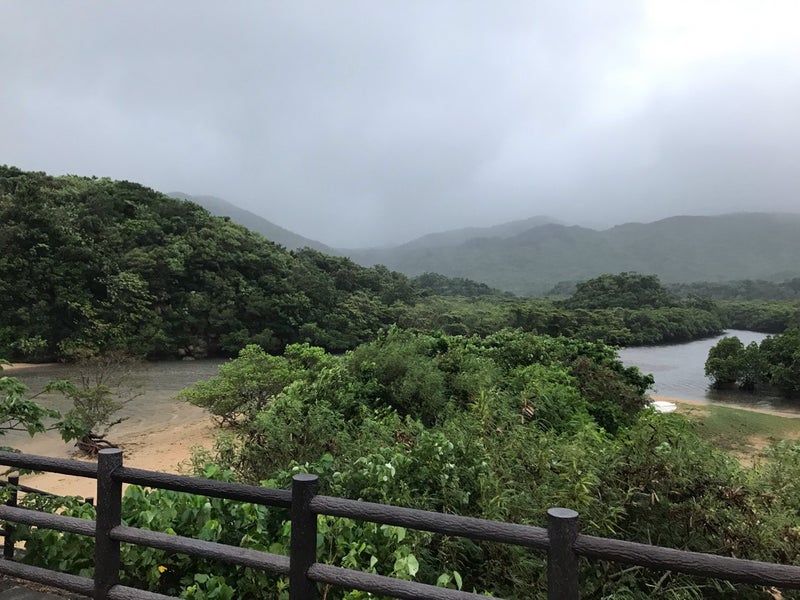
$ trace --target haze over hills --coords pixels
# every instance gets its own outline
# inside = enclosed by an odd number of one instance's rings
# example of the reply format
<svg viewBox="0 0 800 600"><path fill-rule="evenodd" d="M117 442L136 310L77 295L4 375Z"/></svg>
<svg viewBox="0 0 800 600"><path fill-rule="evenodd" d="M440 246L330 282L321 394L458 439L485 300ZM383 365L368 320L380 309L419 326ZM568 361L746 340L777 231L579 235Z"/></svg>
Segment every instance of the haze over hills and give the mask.
<svg viewBox="0 0 800 600"><path fill-rule="evenodd" d="M405 249L420 248L433 248L447 246L455 246L476 238L508 238L539 226L547 224L564 224L548 216L541 215L487 227L468 227L427 234L398 246ZM341 251L345 253L349 251L345 250Z"/></svg>
<svg viewBox="0 0 800 600"><path fill-rule="evenodd" d="M256 214L241 208L227 201L217 197L208 195L195 196L181 192L168 192L169 196L177 199L191 201L202 206L214 216L227 216L234 222L240 224L274 242L291 250L303 247L309 247L331 255L339 255L340 252L322 243L303 236L288 230Z"/></svg>
<svg viewBox="0 0 800 600"><path fill-rule="evenodd" d="M800 214L738 213L716 216L677 216L650 223L629 223L601 231L552 223L536 226L507 237L474 237L457 244L406 244L399 247L348 251L350 258L364 265L379 263L409 275L417 275L428 271L476 280L500 289L520 294L544 294L559 282L584 280L601 274L628 271L657 274L664 282L726 281L740 279L782 279L800 275Z"/></svg>
<svg viewBox="0 0 800 600"><path fill-rule="evenodd" d="M685 283L699 281L719 282L746 279L780 280L800 276L800 213L739 213L711 216L676 216L649 223L628 223L601 230L564 224L544 215L487 227L471 227L428 234L397 246L354 249L336 249L288 230L220 198L173 192L170 196L196 202L214 214L226 216L288 249L310 247L329 254L345 256L364 266L381 264L411 276L432 272L479 281L498 289L524 295L543 295L560 282L585 280L601 274L628 271L657 274L665 283Z"/></svg>
<svg viewBox="0 0 800 600"><path fill-rule="evenodd" d="M227 216L232 220L291 250L303 247L308 247L333 255L346 255L363 252L380 253L383 248L369 248L337 249L284 228L263 217L216 196L208 195L192 195L182 192L176 191L167 193L170 197L194 202L202 206L215 216ZM426 234L400 245L384 248L392 256L398 249L433 248L455 246L476 238L508 238L541 225L560 222L550 217L542 215L486 227L468 227Z"/></svg>

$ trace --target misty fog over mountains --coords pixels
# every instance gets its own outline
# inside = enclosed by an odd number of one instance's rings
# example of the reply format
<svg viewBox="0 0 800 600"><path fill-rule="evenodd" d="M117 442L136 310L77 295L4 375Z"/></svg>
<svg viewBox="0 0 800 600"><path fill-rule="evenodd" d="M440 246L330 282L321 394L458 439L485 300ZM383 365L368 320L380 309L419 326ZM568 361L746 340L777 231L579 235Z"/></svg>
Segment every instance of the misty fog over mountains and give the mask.
<svg viewBox="0 0 800 600"><path fill-rule="evenodd" d="M411 276L429 272L475 280L499 289L525 295L543 295L559 283L581 281L601 274L628 271L657 274L665 282L726 281L741 279L762 279L778 281L800 275L800 213L739 213L711 216L677 216L649 223L628 223L601 230L567 224L542 216L492 226L467 228L431 233L396 246L365 248L335 249L287 230L217 198L171 194L201 204L214 214L225 215L289 249L307 246L329 253L347 257L364 266L381 264Z"/></svg>
<svg viewBox="0 0 800 600"><path fill-rule="evenodd" d="M800 176L800 42L797 4L787 0L710 2L616 0L610 1L467 3L450 1L357 3L204 3L175 0L168 3L48 3L34 0L4 4L0 56L3 84L0 94L0 153L3 162L55 174L79 174L140 182L154 189L216 195L332 248L397 245L431 232L490 225L544 215L587 228L602 229L627 221L650 222L679 214L710 215L747 211L784 212L796 210Z"/></svg>

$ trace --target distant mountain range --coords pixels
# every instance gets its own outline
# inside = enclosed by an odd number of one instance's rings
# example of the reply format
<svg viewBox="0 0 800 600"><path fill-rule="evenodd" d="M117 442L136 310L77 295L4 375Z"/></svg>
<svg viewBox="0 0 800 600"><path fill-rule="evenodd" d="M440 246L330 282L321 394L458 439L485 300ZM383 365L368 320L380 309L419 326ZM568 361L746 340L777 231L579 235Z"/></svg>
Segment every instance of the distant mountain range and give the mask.
<svg viewBox="0 0 800 600"><path fill-rule="evenodd" d="M600 231L561 223L544 215L488 227L474 227L429 234L398 246L386 248L336 249L285 229L259 216L213 196L193 196L176 192L169 195L199 203L213 214L226 216L288 249L307 246L329 254L348 256L357 263L367 266L381 264L411 276L429 272L475 280L499 289L523 295L544 295L560 282L582 281L600 274L630 271L658 275L666 284L705 281L719 282L745 279L780 280L800 276L800 214L740 213L712 216L677 216L650 223L628 223Z"/></svg>
<svg viewBox="0 0 800 600"><path fill-rule="evenodd" d="M499 289L525 295L543 295L561 281L582 281L600 274L630 271L657 275L665 282L720 281L742 279L766 279L779 280L800 275L800 214L741 213L716 216L678 216L650 223L629 223L601 231L550 222L525 229L513 235L476 236L457 243L423 244L414 242L393 248L346 251L354 261L367 265L379 263L410 275L432 272L479 281Z"/></svg>
<svg viewBox="0 0 800 600"><path fill-rule="evenodd" d="M271 222L251 212L241 208L227 201L217 197L206 195L193 196L182 192L171 192L166 194L177 199L190 201L200 205L214 215L219 216L227 216L234 222L240 224L274 242L290 250L304 247L308 247L318 250L327 254L340 255L340 252L324 244L295 233Z"/></svg>
<svg viewBox="0 0 800 600"><path fill-rule="evenodd" d="M509 238L536 227L548 224L563 224L558 221L546 216L536 216L529 218L487 227L469 227L428 234L403 244L398 247L407 250L418 248L431 248L456 246L477 238ZM352 250L340 250L346 254ZM351 252L358 252L358 249Z"/></svg>

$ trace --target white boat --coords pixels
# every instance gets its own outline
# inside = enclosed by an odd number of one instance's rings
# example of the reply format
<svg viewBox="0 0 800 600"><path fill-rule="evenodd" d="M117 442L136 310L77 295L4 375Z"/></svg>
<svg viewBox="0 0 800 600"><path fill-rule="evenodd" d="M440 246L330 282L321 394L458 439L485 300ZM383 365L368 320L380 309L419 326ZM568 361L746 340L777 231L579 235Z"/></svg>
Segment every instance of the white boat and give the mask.
<svg viewBox="0 0 800 600"><path fill-rule="evenodd" d="M649 404L658 412L663 413L669 413L673 412L677 409L677 405L672 402L657 400L659 401L653 401Z"/></svg>

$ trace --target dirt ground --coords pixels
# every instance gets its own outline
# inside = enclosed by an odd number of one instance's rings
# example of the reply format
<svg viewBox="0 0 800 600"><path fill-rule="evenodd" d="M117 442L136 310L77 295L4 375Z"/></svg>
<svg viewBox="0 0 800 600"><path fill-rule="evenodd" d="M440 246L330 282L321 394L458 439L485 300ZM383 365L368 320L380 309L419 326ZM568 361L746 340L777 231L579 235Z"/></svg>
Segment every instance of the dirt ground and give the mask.
<svg viewBox="0 0 800 600"><path fill-rule="evenodd" d="M193 447L211 448L215 426L207 411L184 402L160 403L148 419L131 419L111 428L107 438L124 450L123 459L126 466L173 473L185 472L185 465L190 457ZM51 473L23 475L19 482L32 487L56 494L94 497L96 493L96 484L94 480ZM89 460L76 455L74 445L64 443L56 432L51 431L31 438L24 437L14 440L13 446L25 453L61 458ZM42 366L15 362L12 366L4 365L0 375L12 375L15 371Z"/></svg>
<svg viewBox="0 0 800 600"><path fill-rule="evenodd" d="M730 450L731 454L745 467L751 467L759 463L763 460L762 452L774 441L773 437L768 435L750 435L742 439L738 450ZM701 418L709 414L707 407L711 403L659 396L652 399L672 402L678 405L677 412L697 418ZM752 407L738 406L731 406L723 404L716 405L791 419L796 419L800 418L798 413ZM795 440L800 439L800 429L793 431L781 431L781 439Z"/></svg>
<svg viewBox="0 0 800 600"><path fill-rule="evenodd" d="M192 422L183 421L179 426L167 425L128 435L114 435L114 429L109 437L123 450L124 465L157 471L175 473L186 472L186 466L193 447L211 448L215 425L204 413L199 418ZM23 475L19 481L26 485L58 495L75 495L93 498L96 494L96 484L95 480L52 473ZM28 448L19 448L23 451L55 457L89 460L75 455L72 445L53 443L46 452Z"/></svg>

